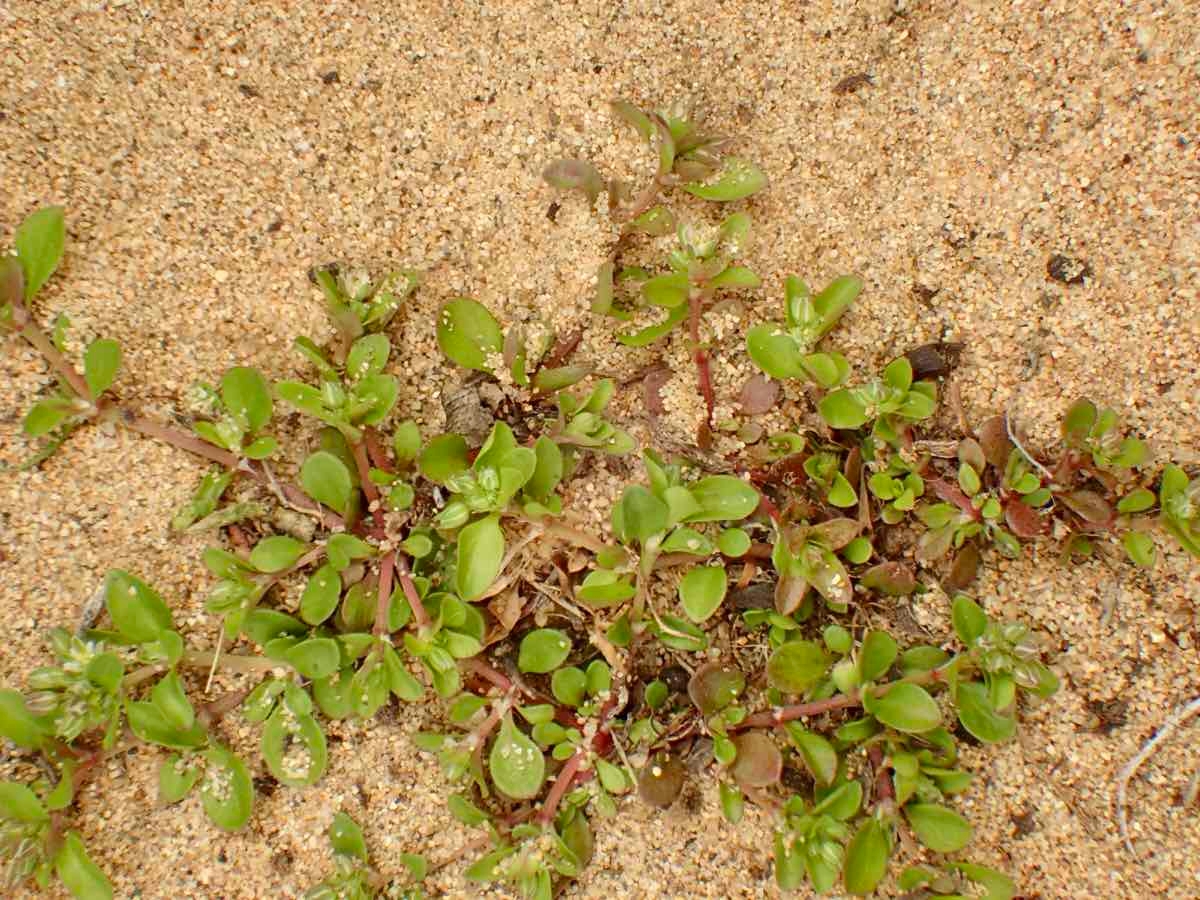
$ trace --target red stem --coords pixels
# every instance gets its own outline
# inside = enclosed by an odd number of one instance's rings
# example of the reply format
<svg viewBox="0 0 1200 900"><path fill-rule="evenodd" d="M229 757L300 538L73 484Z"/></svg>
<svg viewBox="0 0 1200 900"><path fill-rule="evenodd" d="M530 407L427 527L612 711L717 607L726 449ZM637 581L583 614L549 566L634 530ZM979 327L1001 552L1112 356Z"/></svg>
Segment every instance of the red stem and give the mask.
<svg viewBox="0 0 1200 900"><path fill-rule="evenodd" d="M708 353L700 344L700 318L704 295L698 291L692 291L689 296L689 319L690 335L694 348L694 362L696 366L700 391L705 400L706 412L705 424L711 428L715 405L715 394L712 384Z"/></svg>
<svg viewBox="0 0 1200 900"><path fill-rule="evenodd" d="M385 555L381 561L380 567L377 604L373 632L378 636L383 636L389 633L388 624L392 586L396 555L394 550Z"/></svg>
<svg viewBox="0 0 1200 900"><path fill-rule="evenodd" d="M504 691L508 692L513 689L513 681L477 657L460 660L460 664L467 671L477 675Z"/></svg>
<svg viewBox="0 0 1200 900"><path fill-rule="evenodd" d="M842 695L814 702L781 707L751 715L729 730L738 731L761 727L776 727L790 721L841 709L859 706L863 700L857 692L851 695Z"/></svg>
<svg viewBox="0 0 1200 900"><path fill-rule="evenodd" d="M569 759L560 771L541 809L536 818L537 824L548 825L553 819L558 805L572 785L586 756L587 750L580 749Z"/></svg>

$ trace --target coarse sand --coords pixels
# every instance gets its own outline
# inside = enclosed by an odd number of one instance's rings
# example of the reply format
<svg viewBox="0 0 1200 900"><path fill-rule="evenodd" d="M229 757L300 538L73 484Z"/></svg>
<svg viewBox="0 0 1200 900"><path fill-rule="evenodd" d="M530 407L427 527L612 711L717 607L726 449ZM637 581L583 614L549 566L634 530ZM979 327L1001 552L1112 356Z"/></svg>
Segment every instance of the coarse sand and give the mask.
<svg viewBox="0 0 1200 900"><path fill-rule="evenodd" d="M0 236L41 203L67 206L67 258L36 304L42 322L68 314L72 354L98 335L119 338L126 357L117 392L148 415L171 418L193 383L247 363L278 379L301 371L292 336L328 333L306 268L329 260L420 268L426 280L394 329L402 413L436 431L445 377L430 325L438 304L460 293L478 297L506 321L542 319L562 332L587 327L576 357L625 375L659 358L678 373L663 390L668 426L683 441L695 425L698 400L682 336L643 351L618 347L612 326L587 312L590 281L615 227L576 196L556 198L539 173L553 159L580 156L634 181L649 172L645 151L606 111L612 97L655 106L690 97L771 175L770 190L743 204L758 224L748 260L765 284L711 324L719 419L734 415L736 393L751 371L740 345L747 324L778 316L786 274L820 285L844 271L861 274L867 288L832 339L861 373L926 340L955 339L967 345L954 379L969 421L1008 409L1034 448L1051 445L1064 406L1081 394L1116 408L1162 459L1195 463L1200 455L1200 6L1192 2L950 2L443 2L8 2L0 6ZM1015 563L989 558L976 593L995 614L1026 619L1048 635L1064 690L1029 714L1017 740L998 748L965 748L977 780L960 804L978 829L966 857L1011 872L1026 898L1200 898L1200 807L1180 804L1200 760L1195 719L1144 766L1129 788L1135 859L1120 844L1113 809L1114 775L1173 710L1200 693L1200 566L1158 536L1162 559L1151 574L1101 561L1063 567L1047 544ZM473 836L448 816L441 774L407 736L434 723L433 706L404 708L364 725L331 724L330 771L316 787L262 794L248 830L230 837L209 826L195 797L169 809L155 805L157 751L129 751L83 791L78 827L121 898L295 898L330 869L326 827L338 808L363 823L375 862L391 876L403 851L425 853L438 868L427 883L431 896L479 896L460 876ZM196 642L212 644L218 624L201 606L209 580L199 561L203 538L175 539L166 524L204 469L191 457L133 434L85 427L41 467L0 480L0 683L15 684L44 657L44 631L73 625L108 567L128 567L161 589ZM772 897L769 815L754 809L737 828L722 825L711 785L663 814L627 801L617 822L598 822L596 858L567 897ZM53 380L30 348L8 341L0 358L0 462L27 454L20 416ZM572 505L599 522L630 463L598 465ZM913 603L912 619L935 636L946 635L946 597L934 592ZM803 392L790 387L766 427L796 426L806 413ZM1048 277L1047 262L1060 253L1090 273L1072 284ZM253 749L256 733L238 716L221 725L235 748ZM616 410L644 437L636 389L618 396ZM677 198L676 207L698 217L714 211Z"/></svg>

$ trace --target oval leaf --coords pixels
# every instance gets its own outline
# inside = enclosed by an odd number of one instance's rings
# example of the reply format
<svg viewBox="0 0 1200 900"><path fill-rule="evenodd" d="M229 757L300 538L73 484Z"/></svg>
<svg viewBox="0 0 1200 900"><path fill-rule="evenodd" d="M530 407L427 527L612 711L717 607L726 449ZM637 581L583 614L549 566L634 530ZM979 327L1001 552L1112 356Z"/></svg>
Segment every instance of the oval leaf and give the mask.
<svg viewBox="0 0 1200 900"><path fill-rule="evenodd" d="M555 629L543 628L529 632L521 641L518 659L518 668L524 673L546 674L560 667L572 651L572 643L565 633Z"/></svg>
<svg viewBox="0 0 1200 900"><path fill-rule="evenodd" d="M923 688L914 684L901 682L896 684L882 696L872 700L866 709L879 721L896 730L908 733L923 733L937 727L941 721L941 714L936 702Z"/></svg>
<svg viewBox="0 0 1200 900"><path fill-rule="evenodd" d="M469 298L459 298L446 303L439 313L437 333L438 343L444 354L453 362L465 368L490 372L489 358L502 353L503 337L499 324L489 311L481 304Z"/></svg>
<svg viewBox="0 0 1200 900"><path fill-rule="evenodd" d="M460 533L456 551L457 565L455 575L457 591L462 599L469 602L480 598L492 584L499 573L505 550L505 542L498 516L492 515L465 526Z"/></svg>
<svg viewBox="0 0 1200 900"><path fill-rule="evenodd" d="M686 613L693 622L700 623L708 619L720 606L725 596L727 588L727 574L723 565L718 564L693 568L685 574L679 585L679 598Z"/></svg>
<svg viewBox="0 0 1200 900"><path fill-rule="evenodd" d="M496 788L510 798L516 800L532 799L541 791L545 777L545 758L534 741L518 729L513 720L511 713L507 713L489 755L489 769Z"/></svg>
<svg viewBox="0 0 1200 900"><path fill-rule="evenodd" d="M783 644L773 654L767 664L767 677L770 685L786 693L802 693L815 684L825 675L828 664L828 658L823 648L814 642L806 640L798 640Z"/></svg>
<svg viewBox="0 0 1200 900"><path fill-rule="evenodd" d="M922 844L933 851L941 853L953 853L962 849L971 839L973 832L972 826L960 815L952 810L937 804L918 803L907 805L904 810L910 826Z"/></svg>

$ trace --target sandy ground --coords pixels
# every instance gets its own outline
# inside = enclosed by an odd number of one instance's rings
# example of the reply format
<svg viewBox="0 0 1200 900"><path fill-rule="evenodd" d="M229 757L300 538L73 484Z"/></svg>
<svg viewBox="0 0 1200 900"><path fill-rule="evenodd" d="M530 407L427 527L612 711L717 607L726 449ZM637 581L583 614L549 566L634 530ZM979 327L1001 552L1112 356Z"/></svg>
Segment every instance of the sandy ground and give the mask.
<svg viewBox="0 0 1200 900"><path fill-rule="evenodd" d="M584 156L633 178L647 165L631 135L610 122L605 101L618 96L653 105L692 95L772 175L772 188L746 205L761 226L750 260L765 280L744 307L750 321L777 316L787 273L820 283L849 270L863 275L867 290L834 339L861 372L922 341L950 337L968 345L957 379L970 418L1010 408L1037 447L1048 444L1065 403L1081 393L1119 409L1161 456L1195 461L1200 453L1200 163L1200 13L1191 2L965 2L287 3L9 3L0 6L0 235L42 202L67 205L70 240L65 266L38 303L43 320L67 312L75 348L98 335L119 337L126 352L120 395L150 413L167 416L192 382L250 362L276 378L297 372L291 337L325 328L306 267L332 259L416 266L428 279L397 328L404 411L438 428L443 371L431 341L430 314L448 297L470 292L506 318L545 317L562 329L588 325L580 357L626 373L660 353L681 374L665 391L673 424L686 433L696 401L682 342L652 351L616 351L611 328L587 314L588 282L612 228L571 197L551 222L540 169L558 156ZM1199 567L1174 550L1148 576L1097 562L1065 569L1045 547L1018 563L992 563L979 593L994 610L1025 617L1050 634L1064 688L1006 748L968 754L981 776L963 803L979 829L969 857L1012 872L1027 898L1200 898L1200 810L1178 800L1199 759L1196 723L1170 740L1130 788L1137 862L1121 848L1113 821L1113 775L1176 707L1200 692ZM168 810L154 806L155 752L132 753L84 792L80 826L120 897L292 897L329 867L324 828L338 807L363 822L378 865L394 874L401 850L452 863L429 880L433 895L473 896L456 874L468 836L444 812L440 775L406 741L424 713L405 710L364 727L333 726L330 774L317 787L262 797L248 832L228 838L207 825L195 800ZM42 656L44 629L73 623L107 567L126 566L157 584L200 640L212 640L216 623L202 612L201 541L172 539L165 524L203 470L184 455L129 434L84 430L42 469L0 481L0 610L6 627L0 681L12 683ZM596 859L570 897L772 897L767 817L724 828L708 795L661 815L629 803L619 824L600 824ZM25 450L19 416L51 380L31 351L11 343L0 358L0 460L15 461ZM725 412L749 371L736 350L744 326L720 319L715 374ZM1047 279L1047 261L1057 252L1088 262L1092 276L1076 286ZM619 463L596 472L595 504L625 471ZM944 630L942 597L918 607L917 619ZM231 720L228 739L248 747L254 734ZM792 402L776 413L775 425L799 414Z"/></svg>

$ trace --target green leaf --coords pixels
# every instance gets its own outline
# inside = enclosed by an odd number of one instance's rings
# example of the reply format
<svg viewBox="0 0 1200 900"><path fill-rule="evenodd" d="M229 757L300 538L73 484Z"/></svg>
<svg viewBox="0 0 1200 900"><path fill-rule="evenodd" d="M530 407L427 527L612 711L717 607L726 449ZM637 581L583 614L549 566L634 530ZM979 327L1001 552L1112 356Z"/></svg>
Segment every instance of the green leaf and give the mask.
<svg viewBox="0 0 1200 900"><path fill-rule="evenodd" d="M923 733L937 727L941 721L940 711L935 700L920 686L904 682L894 684L882 697L876 697L864 704L864 708L882 723L896 730L908 733Z"/></svg>
<svg viewBox="0 0 1200 900"><path fill-rule="evenodd" d="M251 433L257 432L267 425L273 413L273 405L269 386L266 380L258 370L250 367L234 367L225 373L221 382L221 395L223 405L236 422L245 430Z"/></svg>
<svg viewBox="0 0 1200 900"><path fill-rule="evenodd" d="M729 521L740 520L752 514L759 504L760 498L756 489L748 483L737 477L728 475L715 475L701 479L688 487L700 510L685 517L688 522Z"/></svg>
<svg viewBox="0 0 1200 900"><path fill-rule="evenodd" d="M651 278L642 285L642 294L647 303L657 306L669 308L675 308L687 302L690 289L689 283L686 273L678 272L674 272Z"/></svg>
<svg viewBox="0 0 1200 900"><path fill-rule="evenodd" d="M424 477L438 484L444 484L453 476L470 468L469 449L465 438L457 434L443 434L431 439L419 458L419 468Z"/></svg>
<svg viewBox="0 0 1200 900"><path fill-rule="evenodd" d="M503 335L497 321L483 305L469 298L459 298L449 302L442 307L438 318L437 337L438 343L443 352L452 362L469 369L490 372L489 357L499 356L503 347Z"/></svg>
<svg viewBox="0 0 1200 900"><path fill-rule="evenodd" d="M582 703L586 696L588 684L587 674L582 670L575 667L567 667L554 670L551 681L551 692L558 701L566 706L577 707Z"/></svg>
<svg viewBox="0 0 1200 900"><path fill-rule="evenodd" d="M1139 488L1132 491L1120 500L1117 506L1118 513L1127 514L1135 513L1144 511L1154 506L1156 499L1154 493L1144 488Z"/></svg>
<svg viewBox="0 0 1200 900"><path fill-rule="evenodd" d="M832 784L837 775L839 760L837 752L831 743L820 735L806 730L798 723L792 722L787 725L789 736L799 751L801 758L817 783L823 787Z"/></svg>
<svg viewBox="0 0 1200 900"><path fill-rule="evenodd" d="M201 786L202 803L209 818L219 827L227 831L237 831L246 825L252 812L253 796L253 785L246 767L242 760L222 747L213 747L203 753L206 763L206 774Z"/></svg>
<svg viewBox="0 0 1200 900"><path fill-rule="evenodd" d="M330 564L326 563L316 570L309 578L301 598L299 612L303 621L311 625L318 625L325 621L336 609L341 596L341 580L337 572Z"/></svg>
<svg viewBox="0 0 1200 900"><path fill-rule="evenodd" d="M685 190L702 199L718 202L729 202L743 199L763 189L767 183L767 177L756 165L739 157L730 156L725 158L721 169L710 183L691 182L681 185Z"/></svg>
<svg viewBox="0 0 1200 900"><path fill-rule="evenodd" d="M844 888L852 894L865 895L873 892L886 873L890 849L888 836L879 820L872 817L865 820L847 846L844 874Z"/></svg>
<svg viewBox="0 0 1200 900"><path fill-rule="evenodd" d="M72 404L64 398L56 396L40 401L33 406L26 415L23 421L23 431L31 437L39 437L50 433L65 421L72 411Z"/></svg>
<svg viewBox="0 0 1200 900"><path fill-rule="evenodd" d="M753 271L746 267L740 266L729 266L709 281L708 285L710 289L748 289L760 286L761 280Z"/></svg>
<svg viewBox="0 0 1200 900"><path fill-rule="evenodd" d="M943 806L929 803L915 803L903 807L910 826L920 842L929 849L941 853L953 853L962 849L971 839L973 832L972 826L959 814Z"/></svg>
<svg viewBox="0 0 1200 900"><path fill-rule="evenodd" d="M545 436L540 436L534 445L536 464L533 473L524 486L525 493L540 502L547 501L563 477L564 465L562 452L554 441Z"/></svg>
<svg viewBox="0 0 1200 900"><path fill-rule="evenodd" d="M334 852L340 854L358 859L365 863L368 859L368 855L364 836L362 830L354 820L347 814L339 811L334 817L329 829L329 837Z"/></svg>
<svg viewBox="0 0 1200 900"><path fill-rule="evenodd" d="M331 675L338 670L340 659L340 652L336 641L331 638L310 638L299 643L289 649L284 657L304 678L319 679Z"/></svg>
<svg viewBox="0 0 1200 900"><path fill-rule="evenodd" d="M746 345L748 354L753 362L766 374L776 379L801 378L806 374L802 362L803 353L795 338L790 334L781 330L777 325L768 323L752 327L747 333Z"/></svg>
<svg viewBox="0 0 1200 900"><path fill-rule="evenodd" d="M1154 565L1156 557L1156 549L1152 537L1144 532L1128 531L1122 537L1122 544L1130 560L1142 567L1149 568Z"/></svg>
<svg viewBox="0 0 1200 900"><path fill-rule="evenodd" d="M1078 447L1087 441L1098 417L1098 411L1095 405L1088 400L1084 399L1075 402L1068 410L1063 420L1062 431L1064 439L1069 445Z"/></svg>
<svg viewBox="0 0 1200 900"><path fill-rule="evenodd" d="M1013 717L1001 714L992 707L988 690L984 684L977 682L966 682L957 684L955 697L959 721L968 732L981 741L988 743L996 743L1010 740L1016 733L1016 723Z"/></svg>
<svg viewBox="0 0 1200 900"><path fill-rule="evenodd" d="M546 674L558 668L571 653L572 643L565 633L556 629L542 628L530 632L522 639L519 650L518 667L524 673Z"/></svg>
<svg viewBox="0 0 1200 900"><path fill-rule="evenodd" d="M77 900L111 900L113 893L109 880L88 855L82 840L77 832L71 831L66 834L62 844L55 856L54 865L57 876Z"/></svg>
<svg viewBox="0 0 1200 900"><path fill-rule="evenodd" d="M723 555L732 558L740 558L751 550L752 541L745 531L740 528L730 528L722 531L717 537L717 547Z"/></svg>
<svg viewBox="0 0 1200 900"><path fill-rule="evenodd" d="M634 347L641 347L646 346L665 336L688 316L689 309L688 304L684 303L670 309L669 313L665 319L657 324L651 325L632 333L618 335L618 341L625 346Z"/></svg>
<svg viewBox="0 0 1200 900"><path fill-rule="evenodd" d="M643 544L651 537L665 531L668 526L668 506L643 485L631 485L626 487L619 502L613 509L613 526L618 538L623 542L636 541Z"/></svg>
<svg viewBox="0 0 1200 900"><path fill-rule="evenodd" d="M391 345L389 340L385 335L376 333L363 336L355 341L347 354L344 370L348 381L356 382L381 373L385 367L390 354Z"/></svg>
<svg viewBox="0 0 1200 900"><path fill-rule="evenodd" d="M328 451L323 450L310 455L303 463L300 474L301 485L309 496L345 517L350 505L354 484L351 474L344 463L335 455Z"/></svg>
<svg viewBox="0 0 1200 900"><path fill-rule="evenodd" d="M952 608L952 620L955 631L961 642L968 647L973 646L986 630L988 622L987 615L978 604L965 594L959 594L954 600Z"/></svg>
<svg viewBox="0 0 1200 900"><path fill-rule="evenodd" d="M421 436L419 428L416 423L411 420L407 420L397 425L393 435L393 451L397 463L402 466L407 464L416 459L421 449Z"/></svg>
<svg viewBox="0 0 1200 900"><path fill-rule="evenodd" d="M505 540L497 515L491 515L465 526L460 532L456 550L456 590L463 600L470 602L480 598L493 583L499 573L505 550Z"/></svg>
<svg viewBox="0 0 1200 900"><path fill-rule="evenodd" d="M270 716L263 730L260 749L271 773L279 782L292 787L309 786L317 782L324 773L327 763L327 743L324 733L313 717L307 714L289 714L287 699Z"/></svg>
<svg viewBox="0 0 1200 900"><path fill-rule="evenodd" d="M854 393L846 389L840 389L825 396L821 401L818 408L822 418L832 429L857 429L868 421L866 407Z"/></svg>
<svg viewBox="0 0 1200 900"><path fill-rule="evenodd" d="M22 823L39 823L48 821L49 817L48 813L33 791L26 786L16 782L6 781L0 783L0 821L6 821Z"/></svg>
<svg viewBox="0 0 1200 900"><path fill-rule="evenodd" d="M84 358L84 374L92 399L96 399L110 387L119 369L121 361L121 351L118 343L110 339L99 339L92 342L87 348Z"/></svg>
<svg viewBox="0 0 1200 900"><path fill-rule="evenodd" d="M676 230L676 218L668 208L661 206L655 206L633 219L627 227L629 231L660 237L671 233ZM611 262L606 264L611 266Z"/></svg>
<svg viewBox="0 0 1200 900"><path fill-rule="evenodd" d="M849 508L858 504L857 492L841 472L834 473L834 480L827 496L828 502L832 505L839 508ZM865 562L865 559L852 559L851 562ZM868 553L869 558L870 543L867 543Z"/></svg>
<svg viewBox="0 0 1200 900"><path fill-rule="evenodd" d="M175 749L189 749L203 745L206 739L205 729L198 721L189 729L185 730L174 727L168 722L156 703L129 700L126 704L126 714L130 728L137 736L146 741Z"/></svg>
<svg viewBox="0 0 1200 900"><path fill-rule="evenodd" d="M24 273L24 296L26 300L33 298L59 265L65 244L65 230L64 209L60 205L40 208L28 216L17 229L14 239L14 245Z"/></svg>
<svg viewBox="0 0 1200 900"><path fill-rule="evenodd" d="M517 728L510 712L505 714L500 731L492 746L489 756L489 770L495 787L512 800L526 800L535 798L542 789L545 777L545 758L533 740Z"/></svg>
<svg viewBox="0 0 1200 900"><path fill-rule="evenodd" d="M0 736L25 749L34 749L39 746L44 735L44 730L27 708L23 696L20 692L9 689L0 689Z"/></svg>
<svg viewBox="0 0 1200 900"><path fill-rule="evenodd" d="M184 764L180 755L176 753L169 756L160 764L158 778L158 801L164 804L172 804L181 801L194 786L202 774L198 767Z"/></svg>
<svg viewBox="0 0 1200 900"><path fill-rule="evenodd" d="M576 597L590 606L602 608L617 604L634 596L635 588L629 580L610 570L598 569L589 573L576 591Z"/></svg>
<svg viewBox="0 0 1200 900"><path fill-rule="evenodd" d="M952 862L947 864L948 868L958 871L967 878L983 887L988 892L982 900L1011 900L1016 894L1016 886L1012 879L1000 872L980 865L962 862Z"/></svg>
<svg viewBox="0 0 1200 900"><path fill-rule="evenodd" d="M394 648L385 646L383 658L388 680L389 690L401 700L408 702L416 702L422 699L424 695L424 688L403 664Z"/></svg>
<svg viewBox="0 0 1200 900"><path fill-rule="evenodd" d="M882 376L884 383L898 393L902 394L907 392L912 385L913 377L912 365L905 355L894 360L884 369Z"/></svg>
<svg viewBox="0 0 1200 900"><path fill-rule="evenodd" d="M490 820L489 816L475 805L464 795L455 793L448 798L447 803L451 815L460 822L470 827L474 827L485 824Z"/></svg>
<svg viewBox="0 0 1200 900"><path fill-rule="evenodd" d="M896 642L888 633L872 629L865 637L858 656L859 680L863 683L877 680L889 670L897 655L898 649Z"/></svg>
<svg viewBox="0 0 1200 900"><path fill-rule="evenodd" d="M105 594L105 604L114 625L123 638L133 643L146 643L156 640L162 631L173 630L172 618L168 608L156 591L144 582L122 570L112 570L106 575Z"/></svg>
<svg viewBox="0 0 1200 900"><path fill-rule="evenodd" d="M170 727L184 731L191 729L195 721L194 710L184 691L182 682L177 672L172 670L155 685L151 692L152 701Z"/></svg>
<svg viewBox="0 0 1200 900"><path fill-rule="evenodd" d="M308 548L306 544L286 535L276 535L261 539L250 553L249 562L258 571L264 573L275 573L283 571L296 563Z"/></svg>
<svg viewBox="0 0 1200 900"><path fill-rule="evenodd" d="M806 640L796 640L781 645L772 655L767 664L767 679L771 686L785 693L802 693L814 685L825 676L828 665L828 658L823 648L814 642Z"/></svg>
<svg viewBox="0 0 1200 900"><path fill-rule="evenodd" d="M687 615L693 622L700 623L705 621L717 611L725 597L727 588L727 572L722 564L693 567L683 577L678 587L680 601Z"/></svg>

